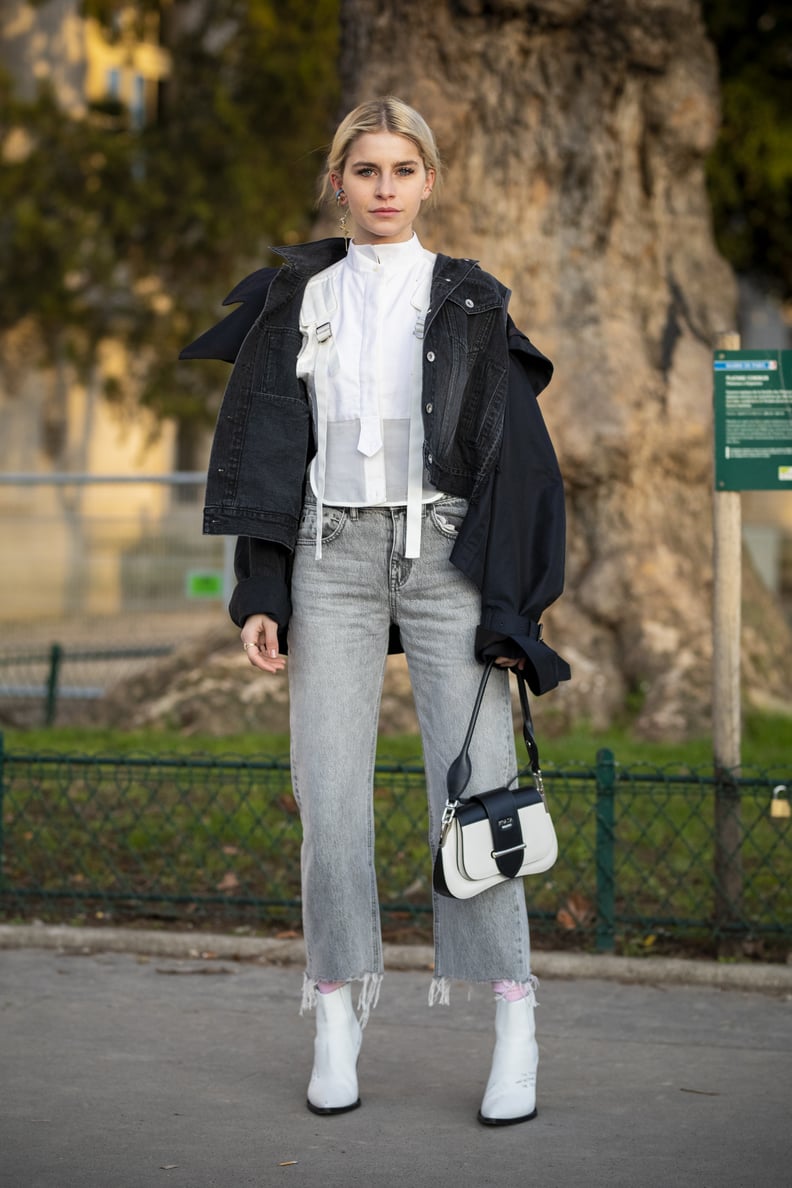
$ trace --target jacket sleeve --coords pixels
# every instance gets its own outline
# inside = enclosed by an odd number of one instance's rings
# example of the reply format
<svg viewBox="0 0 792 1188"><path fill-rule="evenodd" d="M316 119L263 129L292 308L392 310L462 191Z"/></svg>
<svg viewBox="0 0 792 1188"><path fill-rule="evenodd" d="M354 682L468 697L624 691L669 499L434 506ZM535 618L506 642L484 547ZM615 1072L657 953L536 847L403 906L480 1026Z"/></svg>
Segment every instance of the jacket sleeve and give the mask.
<svg viewBox="0 0 792 1188"><path fill-rule="evenodd" d="M251 614L266 613L279 624L279 637L282 652L286 650L286 632L291 613L289 592L292 559L289 550L278 543L247 536L237 537L234 562L236 585L229 603L229 615L240 629ZM270 267L260 269L240 281L223 301L223 305L239 305L234 311L183 349L178 357L183 360L202 359L218 359L231 363L235 361L247 335L264 306L270 285L279 269Z"/></svg>
<svg viewBox="0 0 792 1188"><path fill-rule="evenodd" d="M285 652L285 634L291 614L291 606L289 592L292 556L286 548L274 542L244 536L237 539L235 551L234 566L237 583L229 604L229 613L232 620L240 629L251 614L266 614L278 623L281 646Z"/></svg>
<svg viewBox="0 0 792 1188"><path fill-rule="evenodd" d="M463 525L451 560L457 563L456 550L468 563L461 566L481 589L482 611L475 646L478 660L503 655L526 659L525 674L533 693L542 694L571 677L569 665L542 640L541 613L563 592L565 541L564 488L555 453L536 398L552 376L552 365L508 320L510 367L502 443L498 460L479 499L472 505Z"/></svg>

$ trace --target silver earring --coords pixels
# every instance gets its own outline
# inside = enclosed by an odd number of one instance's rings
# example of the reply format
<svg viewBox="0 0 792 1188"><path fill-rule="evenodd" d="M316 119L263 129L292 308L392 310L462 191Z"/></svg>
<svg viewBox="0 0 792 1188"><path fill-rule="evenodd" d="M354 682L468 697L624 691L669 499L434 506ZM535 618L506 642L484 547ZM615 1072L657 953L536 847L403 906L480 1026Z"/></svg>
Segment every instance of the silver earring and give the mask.
<svg viewBox="0 0 792 1188"><path fill-rule="evenodd" d="M350 235L348 226L349 214L349 210L347 206L342 204L342 199L346 197L345 193L343 189L338 189L335 195L336 201L340 209L339 224L339 231L341 236L348 242Z"/></svg>

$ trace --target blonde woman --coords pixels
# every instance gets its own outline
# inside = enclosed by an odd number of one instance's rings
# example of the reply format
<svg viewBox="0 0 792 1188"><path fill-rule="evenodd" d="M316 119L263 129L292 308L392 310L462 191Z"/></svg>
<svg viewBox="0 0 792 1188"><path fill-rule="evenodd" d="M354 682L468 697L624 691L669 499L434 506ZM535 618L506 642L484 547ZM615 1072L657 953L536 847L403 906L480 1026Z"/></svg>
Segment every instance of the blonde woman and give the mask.
<svg viewBox="0 0 792 1188"><path fill-rule="evenodd" d="M302 898L306 961L302 1009L316 1008L316 1035L307 1106L316 1113L335 1114L360 1106L357 1065L363 1029L379 995L383 964L374 852L372 785L383 671L388 651L405 651L424 748L431 845L437 842L448 765L460 749L485 658L522 667L535 694L569 678L568 665L541 640L540 616L563 589L564 488L536 399L551 377L552 366L513 325L507 313L509 292L474 261L430 253L415 234L415 223L439 185L441 166L432 132L418 112L391 96L357 106L339 125L328 156L323 191L340 209L341 236L277 250L284 263L248 277L227 299L241 308L183 352L183 357L223 357L235 362L217 422L208 478L205 532L237 535L236 586L229 608L250 665L272 676L283 671L288 646L293 788L303 821ZM428 1002L447 1004L451 980L492 983L496 1000L494 1056L478 1116L485 1125L508 1125L536 1116L535 1001L523 884L516 879L466 901L435 898L436 961ZM508 784L517 772L507 672L489 681L473 744L473 769L484 787Z"/></svg>

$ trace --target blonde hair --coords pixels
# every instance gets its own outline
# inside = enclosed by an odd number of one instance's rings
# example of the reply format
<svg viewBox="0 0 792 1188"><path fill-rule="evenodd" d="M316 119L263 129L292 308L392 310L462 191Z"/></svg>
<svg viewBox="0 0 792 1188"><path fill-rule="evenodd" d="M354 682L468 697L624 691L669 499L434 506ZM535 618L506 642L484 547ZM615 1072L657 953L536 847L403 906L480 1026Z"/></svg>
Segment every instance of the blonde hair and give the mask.
<svg viewBox="0 0 792 1188"><path fill-rule="evenodd" d="M342 174L350 150L357 137L365 133L386 131L407 137L416 145L426 170L434 170L435 176L433 191L427 202L431 203L440 181L441 163L434 136L428 124L418 112L395 96L384 96L361 104L346 115L337 128L327 157L325 172L321 180L319 201L332 198L335 191L330 179L331 173Z"/></svg>

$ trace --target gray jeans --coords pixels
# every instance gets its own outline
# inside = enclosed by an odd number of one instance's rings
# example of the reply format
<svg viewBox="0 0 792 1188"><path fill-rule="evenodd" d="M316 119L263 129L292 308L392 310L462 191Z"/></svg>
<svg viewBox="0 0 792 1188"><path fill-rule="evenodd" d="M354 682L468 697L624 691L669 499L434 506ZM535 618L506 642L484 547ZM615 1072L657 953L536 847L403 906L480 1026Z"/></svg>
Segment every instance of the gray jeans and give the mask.
<svg viewBox="0 0 792 1188"><path fill-rule="evenodd" d="M362 979L374 1002L383 968L379 907L374 857L373 778L380 701L390 622L399 624L422 735L429 807L429 837L433 858L446 791L446 770L461 747L483 668L474 659L474 634L480 615L480 596L475 586L449 563L450 552L467 507L465 499L446 497L424 508L420 559L404 559L405 508L324 508L322 559L315 560L316 507L310 494L302 515L292 581L293 612L289 630L289 673L293 786L303 826L302 867L303 917L309 989L318 980ZM447 1001L449 979L530 981L530 943L523 884L516 879L463 902L435 896L435 975L429 1001ZM492 672L471 747L474 781L481 789L513 781L517 771L507 674ZM427 848L426 873L431 878L430 854Z"/></svg>

